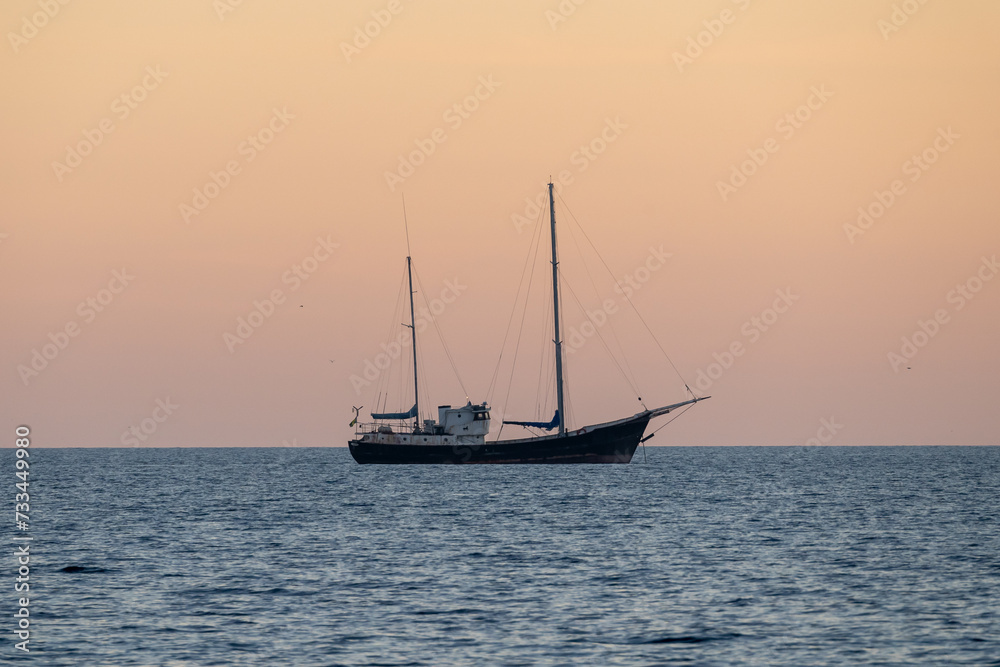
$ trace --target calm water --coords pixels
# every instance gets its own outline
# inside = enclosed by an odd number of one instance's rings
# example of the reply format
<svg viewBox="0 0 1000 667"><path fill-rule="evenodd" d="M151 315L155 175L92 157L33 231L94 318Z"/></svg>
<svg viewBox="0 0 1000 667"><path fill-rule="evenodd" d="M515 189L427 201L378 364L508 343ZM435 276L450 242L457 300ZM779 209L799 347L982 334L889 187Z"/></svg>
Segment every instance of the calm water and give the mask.
<svg viewBox="0 0 1000 667"><path fill-rule="evenodd" d="M957 664L1000 665L1000 518L1000 448L652 448L629 466L385 467L356 465L345 449L32 450L32 656L15 655L10 615L0 631L0 662L55 665L358 665ZM6 584L1 609L14 610L14 595ZM10 450L2 455L8 470L13 469Z"/></svg>

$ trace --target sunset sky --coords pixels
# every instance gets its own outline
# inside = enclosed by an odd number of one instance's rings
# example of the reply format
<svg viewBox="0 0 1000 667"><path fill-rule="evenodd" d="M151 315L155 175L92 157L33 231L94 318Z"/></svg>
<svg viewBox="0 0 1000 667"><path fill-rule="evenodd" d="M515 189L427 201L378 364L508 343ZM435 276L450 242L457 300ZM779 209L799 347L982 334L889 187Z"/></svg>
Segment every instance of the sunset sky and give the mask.
<svg viewBox="0 0 1000 667"><path fill-rule="evenodd" d="M790 0L628 1L350 1L178 0L167 2L8 0L0 10L3 160L0 164L0 289L3 446L12 446L17 424L30 425L35 446L346 446L353 405L374 406L374 385L355 388L388 336L407 252L401 207L404 194L411 248L427 302L450 295L437 319L472 402L485 401L536 222L530 204L551 177L567 181L557 205L564 276L588 309L613 301L612 323L649 408L684 400L685 388L572 224L567 205L618 279L636 283L631 298L690 387L712 397L657 434L649 445L966 444L1000 444L1000 201L997 196L1000 148L1000 5L992 0L794 2ZM594 335L567 359L572 427L629 416L641 407ZM536 400L544 320L545 264L539 261L515 385L505 406L507 367L493 396L494 415L551 418ZM430 326L422 334L426 408L467 400ZM587 319L564 287L564 327L578 329ZM244 340L237 328L257 309L262 323ZM154 427L129 444L126 435L144 422ZM404 393L386 408L410 408ZM403 372L405 354L389 370Z"/></svg>

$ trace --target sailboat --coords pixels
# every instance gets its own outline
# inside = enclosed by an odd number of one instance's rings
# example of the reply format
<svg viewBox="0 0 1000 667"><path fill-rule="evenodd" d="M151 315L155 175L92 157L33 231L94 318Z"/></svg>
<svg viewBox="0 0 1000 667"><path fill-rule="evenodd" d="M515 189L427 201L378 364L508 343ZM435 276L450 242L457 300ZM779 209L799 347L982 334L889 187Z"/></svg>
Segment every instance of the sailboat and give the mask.
<svg viewBox="0 0 1000 667"><path fill-rule="evenodd" d="M629 463L639 445L653 435L644 438L645 430L652 419L711 397L696 397L670 405L648 409L624 418L568 430L565 421L563 362L559 309L559 269L553 183L548 184L551 237L551 252L556 394L557 408L550 422L506 421L502 423L556 432L552 434L515 439L486 441L491 422L490 407L486 402L455 407L444 405L438 407L438 419L420 419L416 341L417 330L414 317L412 259L407 255L411 338L413 346L414 405L409 411L392 413L371 412L372 423L358 423L357 413L352 423L356 428L355 437L349 441L350 453L357 463L421 464L493 463L498 464L533 463Z"/></svg>

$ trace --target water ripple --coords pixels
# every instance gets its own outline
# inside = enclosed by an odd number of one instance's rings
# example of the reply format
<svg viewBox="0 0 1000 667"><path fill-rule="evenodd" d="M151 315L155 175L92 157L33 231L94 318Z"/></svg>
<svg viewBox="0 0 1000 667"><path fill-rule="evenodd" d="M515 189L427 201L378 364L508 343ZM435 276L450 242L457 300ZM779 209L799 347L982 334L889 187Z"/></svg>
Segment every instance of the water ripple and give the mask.
<svg viewBox="0 0 1000 667"><path fill-rule="evenodd" d="M443 665L860 664L991 664L999 667L1000 520L994 510L1000 487L1000 448L826 448L649 448L647 462L625 466L421 467L357 466L343 449L43 450L33 451L32 514L32 629L45 665ZM0 650L13 650L8 632Z"/></svg>

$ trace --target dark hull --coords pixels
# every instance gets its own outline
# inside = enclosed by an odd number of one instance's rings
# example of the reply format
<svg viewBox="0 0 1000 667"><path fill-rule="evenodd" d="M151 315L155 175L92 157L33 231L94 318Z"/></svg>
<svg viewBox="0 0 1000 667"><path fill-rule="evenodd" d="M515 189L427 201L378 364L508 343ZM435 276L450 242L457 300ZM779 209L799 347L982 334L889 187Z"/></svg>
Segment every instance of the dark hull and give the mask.
<svg viewBox="0 0 1000 667"><path fill-rule="evenodd" d="M453 446L404 445L371 443L353 440L349 444L351 454L358 463L409 464L466 464L567 463L629 463L644 433L649 417L644 414L618 422L585 428L562 436L547 436L505 441L496 441L474 446L459 445Z"/></svg>

